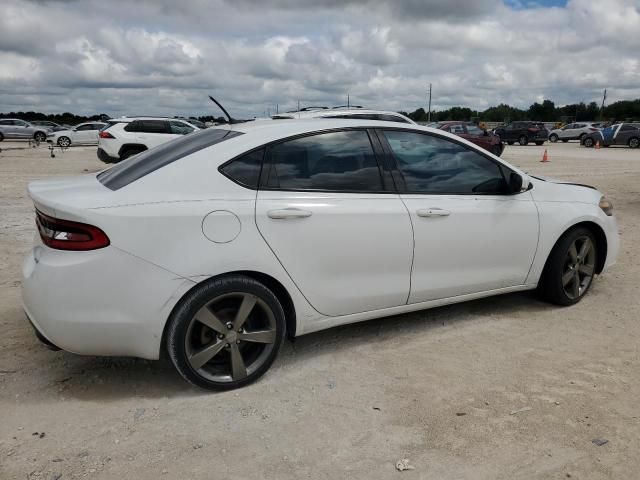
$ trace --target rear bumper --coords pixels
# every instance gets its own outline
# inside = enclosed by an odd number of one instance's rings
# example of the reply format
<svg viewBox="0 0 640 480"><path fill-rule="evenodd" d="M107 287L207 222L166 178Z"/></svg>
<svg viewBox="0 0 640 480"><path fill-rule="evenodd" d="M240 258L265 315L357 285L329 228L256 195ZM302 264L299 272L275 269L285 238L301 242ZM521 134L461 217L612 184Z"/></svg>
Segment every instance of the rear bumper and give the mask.
<svg viewBox="0 0 640 480"><path fill-rule="evenodd" d="M58 251L38 244L27 256L23 264L22 296L24 309L33 327L46 344L77 354L113 356L131 356L149 359L158 359L164 326L172 309L178 301L194 283L111 246L98 250L83 252Z"/></svg>
<svg viewBox="0 0 640 480"><path fill-rule="evenodd" d="M117 157L109 155L104 149L98 147L97 152L98 159L105 163L116 163L120 161L121 160Z"/></svg>

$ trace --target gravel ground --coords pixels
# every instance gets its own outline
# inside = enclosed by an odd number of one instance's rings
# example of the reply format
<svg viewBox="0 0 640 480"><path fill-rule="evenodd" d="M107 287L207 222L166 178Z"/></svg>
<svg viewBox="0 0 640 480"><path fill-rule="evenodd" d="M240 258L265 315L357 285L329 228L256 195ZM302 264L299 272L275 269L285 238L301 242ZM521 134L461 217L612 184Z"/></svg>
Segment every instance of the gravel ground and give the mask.
<svg viewBox="0 0 640 480"><path fill-rule="evenodd" d="M37 342L22 313L20 299L20 265L35 232L32 206L24 191L30 180L101 169L93 148L74 148L50 158L46 147L0 152L0 409L0 479L29 479L112 478L251 479L422 478L426 479L601 478L636 478L640 469L640 326L639 319L640 239L640 151L621 148L590 150L573 143L506 148L504 158L532 173L595 185L613 200L623 238L619 263L599 278L586 298L574 307L560 308L542 303L529 293L513 294L334 329L288 341L270 372L257 383L238 391L213 394L194 389L182 381L167 362L85 357L45 350ZM396 471L396 462L406 458L414 470ZM546 146L551 163L539 163ZM26 144L2 142L1 149Z"/></svg>

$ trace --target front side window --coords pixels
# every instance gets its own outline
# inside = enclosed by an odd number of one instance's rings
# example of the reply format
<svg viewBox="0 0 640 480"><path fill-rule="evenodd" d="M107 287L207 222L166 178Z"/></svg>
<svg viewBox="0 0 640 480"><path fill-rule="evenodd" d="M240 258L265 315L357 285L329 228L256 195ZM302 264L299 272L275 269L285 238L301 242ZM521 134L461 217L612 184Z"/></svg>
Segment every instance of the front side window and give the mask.
<svg viewBox="0 0 640 480"><path fill-rule="evenodd" d="M14 120L13 124L17 126L26 127L30 125L28 123L21 120Z"/></svg>
<svg viewBox="0 0 640 480"><path fill-rule="evenodd" d="M405 182L407 191L414 193L448 194L497 194L508 193L508 189L501 170L498 165L477 152L450 140L420 133L400 131L386 131L384 132Z"/></svg>
<svg viewBox="0 0 640 480"><path fill-rule="evenodd" d="M267 181L267 188L286 190L315 190L361 192L380 191L384 190L378 165L367 132L363 130L352 130L312 135L272 145L269 150L270 160L270 168Z"/></svg>

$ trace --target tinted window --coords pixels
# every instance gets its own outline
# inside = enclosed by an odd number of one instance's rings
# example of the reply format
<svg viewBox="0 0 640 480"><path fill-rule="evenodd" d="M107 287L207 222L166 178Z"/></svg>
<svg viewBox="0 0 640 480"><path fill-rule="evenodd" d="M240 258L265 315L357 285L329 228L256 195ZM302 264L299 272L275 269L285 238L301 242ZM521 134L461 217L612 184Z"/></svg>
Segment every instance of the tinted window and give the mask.
<svg viewBox="0 0 640 480"><path fill-rule="evenodd" d="M391 147L399 168L403 175L408 191L419 193L455 193L459 194L482 193L507 193L507 186L499 166L482 155L461 145L443 138L413 132L385 131L385 135Z"/></svg>
<svg viewBox="0 0 640 480"><path fill-rule="evenodd" d="M472 135L479 136L483 136L485 132L485 131L475 125L467 125L467 133Z"/></svg>
<svg viewBox="0 0 640 480"><path fill-rule="evenodd" d="M13 122L10 120L0 120L0 125L13 125Z"/></svg>
<svg viewBox="0 0 640 480"><path fill-rule="evenodd" d="M168 142L123 161L107 170L100 173L97 177L102 184L113 190L117 190L154 171L181 158L213 145L243 134L241 132L219 129L207 129Z"/></svg>
<svg viewBox="0 0 640 480"><path fill-rule="evenodd" d="M77 127L76 128L77 131L93 130L93 128L92 124L84 124L86 125L81 125Z"/></svg>
<svg viewBox="0 0 640 480"><path fill-rule="evenodd" d="M220 169L223 174L238 183L249 188L257 189L264 155L264 149L260 149L244 155L226 164Z"/></svg>
<svg viewBox="0 0 640 480"><path fill-rule="evenodd" d="M192 133L195 129L187 124L183 122L175 121L170 121L169 123L172 134L177 134L182 135Z"/></svg>
<svg viewBox="0 0 640 480"><path fill-rule="evenodd" d="M286 190L370 191L383 191L381 177L367 132L360 130L348 131L327 133L304 137L274 145L270 149L271 165L268 178L268 187Z"/></svg>
<svg viewBox="0 0 640 480"><path fill-rule="evenodd" d="M631 131L636 129L633 125L627 124L621 126L620 131Z"/></svg>
<svg viewBox="0 0 640 480"><path fill-rule="evenodd" d="M125 128L125 130L130 132L153 133L157 133L164 134L169 133L169 128L167 122L162 120L137 120L129 123Z"/></svg>
<svg viewBox="0 0 640 480"><path fill-rule="evenodd" d="M465 130L463 125L459 124L452 124L454 125L450 125L449 130L452 133L457 134L461 134L465 133Z"/></svg>

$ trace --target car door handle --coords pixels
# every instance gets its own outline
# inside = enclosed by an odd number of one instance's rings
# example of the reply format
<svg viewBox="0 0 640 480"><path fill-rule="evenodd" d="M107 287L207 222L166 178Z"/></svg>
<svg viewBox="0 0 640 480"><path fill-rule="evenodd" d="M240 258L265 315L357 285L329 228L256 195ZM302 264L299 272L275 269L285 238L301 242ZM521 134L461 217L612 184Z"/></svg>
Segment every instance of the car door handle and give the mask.
<svg viewBox="0 0 640 480"><path fill-rule="evenodd" d="M421 209L417 210L417 215L420 217L430 217L445 216L449 216L451 212L450 211L438 208L429 208L427 209Z"/></svg>
<svg viewBox="0 0 640 480"><path fill-rule="evenodd" d="M312 215L311 211L294 208L286 208L284 209L269 210L267 213L268 217L274 219L283 219L306 218Z"/></svg>

